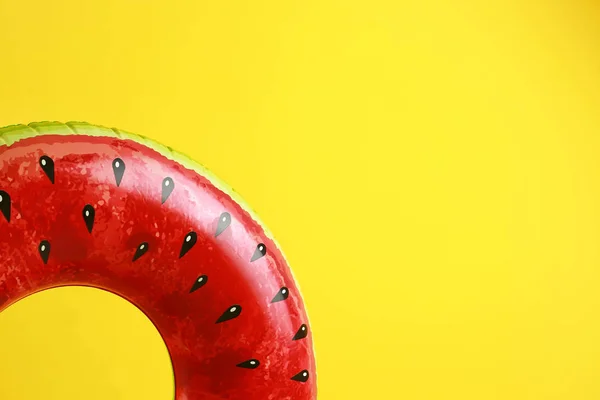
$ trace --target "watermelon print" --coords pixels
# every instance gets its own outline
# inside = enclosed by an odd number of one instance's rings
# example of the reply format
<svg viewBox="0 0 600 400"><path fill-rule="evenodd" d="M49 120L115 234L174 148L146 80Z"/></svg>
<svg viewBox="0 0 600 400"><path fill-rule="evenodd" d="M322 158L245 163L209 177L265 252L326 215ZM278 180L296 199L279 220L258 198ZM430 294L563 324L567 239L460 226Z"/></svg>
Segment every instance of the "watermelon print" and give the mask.
<svg viewBox="0 0 600 400"><path fill-rule="evenodd" d="M174 372L176 400L226 399L263 400L316 400L316 373L310 325L299 289L281 250L261 222L239 197L201 166L170 149L137 135L83 123L44 122L0 128L0 305L0 311L26 296L50 288L70 285L89 286L112 292L128 300L145 313L158 329L170 353Z"/></svg>

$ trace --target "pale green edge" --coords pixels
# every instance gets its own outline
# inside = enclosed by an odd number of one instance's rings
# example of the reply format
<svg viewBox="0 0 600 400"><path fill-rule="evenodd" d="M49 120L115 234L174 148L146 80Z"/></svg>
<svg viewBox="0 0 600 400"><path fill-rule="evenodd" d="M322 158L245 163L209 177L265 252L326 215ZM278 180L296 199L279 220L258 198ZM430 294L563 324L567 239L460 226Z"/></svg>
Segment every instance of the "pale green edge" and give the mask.
<svg viewBox="0 0 600 400"><path fill-rule="evenodd" d="M0 128L0 146L4 144L9 147L20 140L33 137L47 135L81 135L105 137L112 137L127 140L131 140L144 145L156 151L171 160L179 163L186 168L192 170L208 179L214 186L226 194L233 200L239 204L242 209L250 215L252 219L261 226L265 234L278 248L288 267L297 287L299 296L305 308L305 313L310 325L310 320L304 299L298 282L294 276L294 272L285 255L282 248L257 214L236 191L217 177L208 169L184 154L143 136L114 128L109 128L84 122L75 121L64 123L52 121L44 121L40 122L34 122L27 125L19 124ZM316 350L313 343L313 351L315 366L315 384L316 386L317 369Z"/></svg>
<svg viewBox="0 0 600 400"><path fill-rule="evenodd" d="M81 135L107 137L112 137L122 139L128 139L144 145L156 151L171 160L179 163L186 168L190 169L207 178L213 185L236 201L255 221L260 224L266 235L281 249L271 233L255 212L235 190L223 182L204 166L182 153L176 151L153 140L140 135L120 130L82 122L44 122L31 123L27 125L14 125L0 128L0 143L10 146L20 140L33 137L47 135Z"/></svg>
<svg viewBox="0 0 600 400"><path fill-rule="evenodd" d="M143 136L113 128L109 128L84 122L70 122L64 123L58 122L44 121L42 122L34 122L27 125L13 125L0 128L0 145L4 144L9 147L20 140L33 137L47 135L80 135L110 137L134 141L142 144L156 151L171 160L179 163L186 168L192 170L208 179L214 186L229 196L243 208L262 228L265 234L279 249L285 261L289 265L281 247L272 234L256 213L235 190L223 182L205 167L184 154Z"/></svg>

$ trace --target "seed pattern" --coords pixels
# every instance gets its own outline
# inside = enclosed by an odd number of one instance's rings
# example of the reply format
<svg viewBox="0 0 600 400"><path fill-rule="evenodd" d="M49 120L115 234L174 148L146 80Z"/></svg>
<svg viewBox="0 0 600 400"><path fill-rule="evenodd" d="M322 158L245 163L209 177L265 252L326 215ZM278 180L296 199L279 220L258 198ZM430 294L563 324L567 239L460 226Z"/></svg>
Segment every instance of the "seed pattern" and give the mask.
<svg viewBox="0 0 600 400"><path fill-rule="evenodd" d="M271 303L275 303L286 300L289 296L289 289L286 287L282 287L275 296L272 300Z"/></svg>
<svg viewBox="0 0 600 400"><path fill-rule="evenodd" d="M242 311L242 307L239 305L234 305L230 307L217 319L216 323L220 323L228 321L233 319L239 317Z"/></svg>
<svg viewBox="0 0 600 400"><path fill-rule="evenodd" d="M309 377L309 372L306 370L304 370L295 375L291 378L292 380L304 383L308 381Z"/></svg>
<svg viewBox="0 0 600 400"><path fill-rule="evenodd" d="M196 232L189 232L185 237L181 248L179 257L181 258L189 251L193 248L197 241L197 236Z"/></svg>
<svg viewBox="0 0 600 400"><path fill-rule="evenodd" d="M263 243L259 243L256 248L252 257L250 261L253 262L265 256L266 254L266 247Z"/></svg>
<svg viewBox="0 0 600 400"><path fill-rule="evenodd" d="M307 337L308 333L308 329L306 324L302 324L293 338L294 341L303 339Z"/></svg>
<svg viewBox="0 0 600 400"><path fill-rule="evenodd" d="M8 223L9 221L10 223L11 215L11 200L10 196L6 191L2 190L0 190L0 211L3 215Z"/></svg>
<svg viewBox="0 0 600 400"><path fill-rule="evenodd" d="M190 290L190 293L192 293L196 291L202 287L207 284L208 280L208 276L206 275L200 275L196 280Z"/></svg>
<svg viewBox="0 0 600 400"><path fill-rule="evenodd" d="M146 242L142 242L137 248L132 260L134 262L144 255L148 251L149 247L148 243Z"/></svg>
<svg viewBox="0 0 600 400"><path fill-rule="evenodd" d="M38 247L38 251L42 260L44 264L47 264L49 258L51 247L50 243L46 240L42 240L39 245Z"/></svg>
<svg viewBox="0 0 600 400"><path fill-rule="evenodd" d="M174 182L172 178L168 177L166 177L163 181L162 185L162 189L161 202L164 204L174 190Z"/></svg>
<svg viewBox="0 0 600 400"><path fill-rule="evenodd" d="M53 184L54 184L55 178L54 161L49 157L45 155L41 157L40 156L39 163L42 169L51 182Z"/></svg>
<svg viewBox="0 0 600 400"><path fill-rule="evenodd" d="M6 221L10 223L12 204L11 196L5 190L0 190L0 210ZM43 155L39 160L39 165L51 183L55 183L55 163L50 157ZM91 234L95 225L96 209L90 204L86 204L82 210L82 215L87 231ZM198 243L198 234L192 230L184 237L179 254L179 258L183 257ZM242 312L242 305L234 304L225 310L216 321L217 325L239 317ZM120 158L115 158L112 163L112 167L116 184L120 186L124 178L126 167L124 161ZM218 237L230 227L232 222L231 213L224 211L219 217L214 237ZM174 191L175 183L171 177L167 177L162 180L161 195L161 204L165 203ZM44 264L48 263L52 246L48 240L42 240L38 246L38 252ZM267 250L265 243L258 243L250 259L250 264L266 256ZM208 276L203 274L197 277L188 293L193 293L205 286L208 282ZM289 289L283 285L272 299L270 303L277 303L287 300L289 296ZM149 242L142 242L137 247L132 258L132 262L136 261L149 251ZM262 364L256 359L249 359L236 365L237 367L251 370L256 369ZM308 336L308 328L306 324L302 324L293 336L292 341L302 340ZM309 370L302 370L291 378L291 380L304 383L309 380Z"/></svg>
<svg viewBox="0 0 600 400"><path fill-rule="evenodd" d="M113 160L112 166L115 178L116 184L119 187L121 183L125 172L126 166L123 160L119 158L117 158Z"/></svg>
<svg viewBox="0 0 600 400"><path fill-rule="evenodd" d="M94 225L95 217L95 209L90 204L86 204L88 205L85 205L82 212L84 221L86 225L86 227L89 233L91 233Z"/></svg>
<svg viewBox="0 0 600 400"><path fill-rule="evenodd" d="M255 359L251 359L238 364L237 363L237 367L249 369L255 369L259 367L260 363L259 361Z"/></svg>
<svg viewBox="0 0 600 400"><path fill-rule="evenodd" d="M228 228L231 223L231 215L227 212L223 212L219 218L219 220L215 234L215 237L217 237L221 234Z"/></svg>

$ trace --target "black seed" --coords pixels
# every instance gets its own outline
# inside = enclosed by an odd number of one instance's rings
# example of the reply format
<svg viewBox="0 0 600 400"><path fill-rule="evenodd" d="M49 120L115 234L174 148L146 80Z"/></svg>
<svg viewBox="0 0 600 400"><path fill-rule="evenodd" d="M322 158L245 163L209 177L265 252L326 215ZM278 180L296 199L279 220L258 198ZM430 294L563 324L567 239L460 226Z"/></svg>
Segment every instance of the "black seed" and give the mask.
<svg viewBox="0 0 600 400"><path fill-rule="evenodd" d="M238 364L237 363L237 367L249 369L256 369L260 364L261 363L257 360L255 359L251 359Z"/></svg>
<svg viewBox="0 0 600 400"><path fill-rule="evenodd" d="M53 185L54 183L55 176L54 169L54 164L53 160L49 157L45 155L41 157L40 156L39 163L42 169L51 182Z"/></svg>
<svg viewBox="0 0 600 400"><path fill-rule="evenodd" d="M172 178L168 177L167 177L163 179L162 188L162 200L161 198L162 203L166 203L165 202L168 198L172 192L174 188L174 182Z"/></svg>
<svg viewBox="0 0 600 400"><path fill-rule="evenodd" d="M309 378L309 373L307 370L303 370L291 378L292 380L300 382L307 382Z"/></svg>
<svg viewBox="0 0 600 400"><path fill-rule="evenodd" d="M41 241L38 247L38 250L41 257L45 265L48 261L48 260L51 248L50 243L46 240L42 240L44 241Z"/></svg>
<svg viewBox="0 0 600 400"><path fill-rule="evenodd" d="M2 190L0 190L0 210L8 222L10 222L11 214L11 200L10 195L6 192Z"/></svg>
<svg viewBox="0 0 600 400"><path fill-rule="evenodd" d="M215 323L219 323L227 321L233 319L237 317L241 314L242 309L241 306L237 305L232 305L234 306L229 307L219 318Z"/></svg>
<svg viewBox="0 0 600 400"><path fill-rule="evenodd" d="M231 215L227 212L223 212L219 218L219 220L217 228L215 233L215 237L217 237L222 233L224 232L226 228L230 226L231 220Z"/></svg>
<svg viewBox="0 0 600 400"><path fill-rule="evenodd" d="M194 232L190 232L185 236L180 252L180 258L182 257L196 244L197 240L197 234Z"/></svg>
<svg viewBox="0 0 600 400"><path fill-rule="evenodd" d="M121 183L126 168L125 164L122 159L118 158L117 158L113 160L112 166L117 186L119 186Z"/></svg>
<svg viewBox="0 0 600 400"><path fill-rule="evenodd" d="M308 330L307 325L303 324L301 326L293 338L294 341L299 340L306 338L308 334Z"/></svg>
<svg viewBox="0 0 600 400"><path fill-rule="evenodd" d="M90 205L88 204L84 206L82 214L83 214L83 218L87 228L88 232L91 233L93 228L95 217L95 209Z"/></svg>
<svg viewBox="0 0 600 400"><path fill-rule="evenodd" d="M135 261L145 254L148 250L148 246L149 247L147 242L142 242L137 248L132 261Z"/></svg>
<svg viewBox="0 0 600 400"><path fill-rule="evenodd" d="M274 303L286 300L289 296L289 289L286 287L282 287L278 292L274 298L272 299L271 303Z"/></svg>
<svg viewBox="0 0 600 400"><path fill-rule="evenodd" d="M190 294L194 292L205 285L207 283L208 279L207 275L201 275L201 276L197 278L192 287L190 290Z"/></svg>
<svg viewBox="0 0 600 400"><path fill-rule="evenodd" d="M266 254L266 247L263 243L259 243L256 248L254 253L250 261L253 262L265 256Z"/></svg>

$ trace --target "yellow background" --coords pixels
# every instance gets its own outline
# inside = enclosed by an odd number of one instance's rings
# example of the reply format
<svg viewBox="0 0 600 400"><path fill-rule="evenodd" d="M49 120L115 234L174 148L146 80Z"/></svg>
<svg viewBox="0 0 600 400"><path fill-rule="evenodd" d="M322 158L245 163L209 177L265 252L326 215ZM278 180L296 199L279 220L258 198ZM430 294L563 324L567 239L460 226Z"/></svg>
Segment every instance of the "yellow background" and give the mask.
<svg viewBox="0 0 600 400"><path fill-rule="evenodd" d="M236 189L261 216L284 248L305 296L314 333L317 355L320 399L490 399L599 399L600 391L600 13L593 1L295 0L212 1L198 0L22 1L0 0L0 125L43 120L82 120L144 134L191 155ZM152 326L131 306L101 292L62 290L31 297L0 315L0 396L3 400L78 399L126 399L167 400L173 391L165 348ZM27 369L28 360L43 362Z"/></svg>

